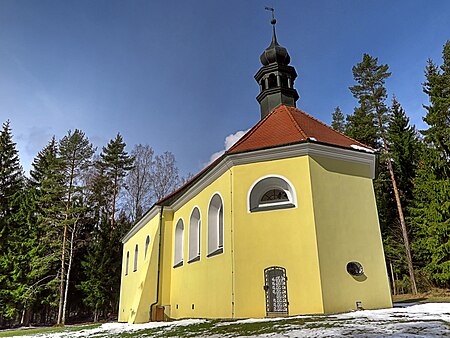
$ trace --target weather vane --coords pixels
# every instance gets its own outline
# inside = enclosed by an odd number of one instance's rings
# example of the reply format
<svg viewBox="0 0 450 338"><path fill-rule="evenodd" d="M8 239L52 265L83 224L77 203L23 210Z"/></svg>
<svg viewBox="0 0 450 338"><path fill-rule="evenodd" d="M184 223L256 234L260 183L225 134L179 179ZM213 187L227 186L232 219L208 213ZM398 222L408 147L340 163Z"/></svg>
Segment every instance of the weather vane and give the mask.
<svg viewBox="0 0 450 338"><path fill-rule="evenodd" d="M274 8L270 7L265 7L265 10L273 12L272 13L272 17L271 24L274 25L276 24L276 20L274 14L274 10L275 12Z"/></svg>

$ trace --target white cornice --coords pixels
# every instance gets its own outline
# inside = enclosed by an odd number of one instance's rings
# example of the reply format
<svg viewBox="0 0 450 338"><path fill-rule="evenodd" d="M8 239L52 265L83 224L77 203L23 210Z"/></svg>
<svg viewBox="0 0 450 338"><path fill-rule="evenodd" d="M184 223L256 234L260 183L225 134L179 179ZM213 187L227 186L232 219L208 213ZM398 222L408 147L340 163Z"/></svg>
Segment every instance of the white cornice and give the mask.
<svg viewBox="0 0 450 338"><path fill-rule="evenodd" d="M372 179L375 177L375 169L376 155L372 153L355 150L341 148L310 142L304 142L291 145L226 155L220 162L208 171L184 193L169 206L165 206L163 210L172 211L176 211L181 208L184 204L193 198L209 185L234 166L239 165L304 156L304 155L319 156L333 159L362 164L369 165ZM144 215L122 239L122 244L127 241L155 216L160 212L161 206L155 205Z"/></svg>
<svg viewBox="0 0 450 338"><path fill-rule="evenodd" d="M354 150L346 149L309 142L285 146L232 154L226 156L202 178L198 181L179 198L172 203L171 207L176 211L188 201L194 197L206 187L213 182L233 166L282 159L297 157L307 155L313 155L362 164L369 165L371 170L372 178L375 178L375 154Z"/></svg>

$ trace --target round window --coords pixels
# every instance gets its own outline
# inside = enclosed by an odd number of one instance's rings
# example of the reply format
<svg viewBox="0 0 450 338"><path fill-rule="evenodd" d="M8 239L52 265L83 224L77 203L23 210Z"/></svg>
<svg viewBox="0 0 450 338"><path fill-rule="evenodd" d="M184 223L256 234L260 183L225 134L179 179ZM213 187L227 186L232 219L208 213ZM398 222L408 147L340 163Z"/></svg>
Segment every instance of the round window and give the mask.
<svg viewBox="0 0 450 338"><path fill-rule="evenodd" d="M360 276L364 274L363 266L358 262L354 261L347 263L347 271L350 275L355 276Z"/></svg>

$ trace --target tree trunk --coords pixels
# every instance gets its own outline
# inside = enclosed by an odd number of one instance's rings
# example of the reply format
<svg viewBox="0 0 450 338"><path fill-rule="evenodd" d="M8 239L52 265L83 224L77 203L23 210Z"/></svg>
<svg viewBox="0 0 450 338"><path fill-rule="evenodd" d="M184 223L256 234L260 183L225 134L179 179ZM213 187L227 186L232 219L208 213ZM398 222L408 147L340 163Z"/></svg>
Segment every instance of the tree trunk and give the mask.
<svg viewBox="0 0 450 338"><path fill-rule="evenodd" d="M63 303L63 299L65 298L64 289L65 267L65 250L67 239L67 224L69 217L69 212L71 201L74 176L75 164L72 160L71 173L69 178L68 201L67 199L64 230L62 247L61 260L61 273L60 290L60 294L58 312L57 325L64 324L62 323L63 311L64 304Z"/></svg>
<svg viewBox="0 0 450 338"><path fill-rule="evenodd" d="M76 229L77 221L75 221L71 236L70 245L69 260L67 273L65 285L65 290L63 307L62 316L62 325L65 325L66 314L67 302L68 294L68 290L70 279L70 275L73 258L73 250L75 233Z"/></svg>
<svg viewBox="0 0 450 338"><path fill-rule="evenodd" d="M407 229L402 207L399 193L396 182L391 160L389 156L387 145L384 139L383 141L386 153L388 157L387 160L388 167L390 174L393 188L396 202L397 206L397 209L400 221L405 250L406 255L409 274L410 278L410 282L412 294L417 294L417 287L415 278L413 265Z"/></svg>
<svg viewBox="0 0 450 338"><path fill-rule="evenodd" d="M397 294L396 287L395 279L394 274L393 268L392 261L389 261L390 265L391 277L392 283L392 287L393 295L396 295Z"/></svg>
<svg viewBox="0 0 450 338"><path fill-rule="evenodd" d="M113 193L112 206L111 225L111 236L112 238L112 233L114 230L115 213L115 209L117 190L117 175L115 175L114 180Z"/></svg>
<svg viewBox="0 0 450 338"><path fill-rule="evenodd" d="M412 294L417 294L417 289L410 247L407 228L406 223L404 217L403 210L397 185L388 147L387 140L386 136L383 130L383 124L382 117L379 110L378 105L374 108L376 109L378 121L380 129L381 138L383 143L383 147L387 157L387 164L390 175L395 197L402 233L406 256L409 274L410 278L410 282Z"/></svg>

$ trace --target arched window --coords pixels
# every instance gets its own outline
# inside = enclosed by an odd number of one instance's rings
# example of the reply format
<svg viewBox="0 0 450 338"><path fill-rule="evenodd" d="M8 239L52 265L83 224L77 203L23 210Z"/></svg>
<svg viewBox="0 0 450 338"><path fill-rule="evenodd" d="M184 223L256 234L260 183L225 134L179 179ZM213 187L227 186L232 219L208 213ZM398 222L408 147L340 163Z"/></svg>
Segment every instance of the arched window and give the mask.
<svg viewBox="0 0 450 338"><path fill-rule="evenodd" d="M136 272L138 267L138 244L136 244L135 248L134 261L134 265L133 272Z"/></svg>
<svg viewBox="0 0 450 338"><path fill-rule="evenodd" d="M223 253L224 221L223 203L219 194L215 194L211 200L209 205L208 212L208 256Z"/></svg>
<svg viewBox="0 0 450 338"><path fill-rule="evenodd" d="M282 75L280 78L281 84L282 87L287 88L289 87L288 78L286 75Z"/></svg>
<svg viewBox="0 0 450 338"><path fill-rule="evenodd" d="M149 234L146 238L145 246L144 255L144 259L146 259L146 257L148 249L150 242L150 238Z"/></svg>
<svg viewBox="0 0 450 338"><path fill-rule="evenodd" d="M126 258L125 273L125 275L128 275L129 267L129 255L130 257L129 251L127 251Z"/></svg>
<svg viewBox="0 0 450 338"><path fill-rule="evenodd" d="M174 256L174 267L178 267L183 265L183 261L184 241L184 224L182 219L179 219L176 225L175 229Z"/></svg>
<svg viewBox="0 0 450 338"><path fill-rule="evenodd" d="M274 88L277 87L277 79L275 75L276 74L270 74L268 78L268 89Z"/></svg>
<svg viewBox="0 0 450 338"><path fill-rule="evenodd" d="M200 240L201 220L199 208L195 207L191 214L189 225L189 262L199 261L200 257Z"/></svg>
<svg viewBox="0 0 450 338"><path fill-rule="evenodd" d="M258 180L252 187L249 192L249 208L250 212L269 210L281 209L295 207L296 205L296 195L293 187L288 180L279 176L270 176Z"/></svg>

